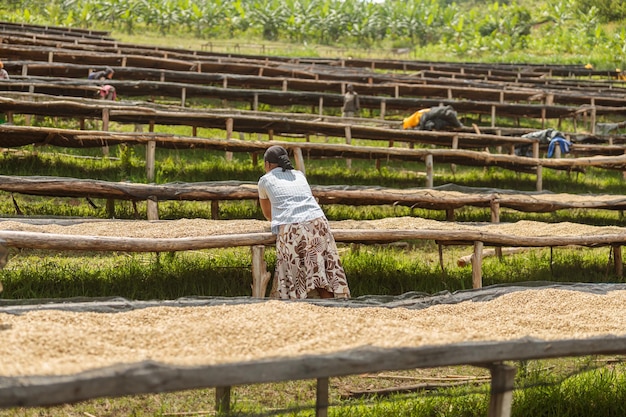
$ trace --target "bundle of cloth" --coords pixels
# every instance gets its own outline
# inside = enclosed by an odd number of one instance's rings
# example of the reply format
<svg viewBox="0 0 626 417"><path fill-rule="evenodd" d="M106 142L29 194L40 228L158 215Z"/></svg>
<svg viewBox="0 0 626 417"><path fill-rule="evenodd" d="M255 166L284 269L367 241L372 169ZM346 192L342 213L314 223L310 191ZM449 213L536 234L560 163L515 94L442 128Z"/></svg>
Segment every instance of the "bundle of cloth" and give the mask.
<svg viewBox="0 0 626 417"><path fill-rule="evenodd" d="M403 119L403 129L430 130L445 130L449 128L456 128L463 127L463 124L458 120L457 113L451 106L447 105L448 106L440 106L422 109L417 111L407 118Z"/></svg>
<svg viewBox="0 0 626 417"><path fill-rule="evenodd" d="M561 132L551 128L542 130L521 135L525 138L537 139L540 144L548 144L548 150L547 157L552 158L555 152L556 146L558 146L562 154L570 153L572 142L565 138L565 135ZM515 154L518 156L532 157L532 145L517 145L514 149Z"/></svg>

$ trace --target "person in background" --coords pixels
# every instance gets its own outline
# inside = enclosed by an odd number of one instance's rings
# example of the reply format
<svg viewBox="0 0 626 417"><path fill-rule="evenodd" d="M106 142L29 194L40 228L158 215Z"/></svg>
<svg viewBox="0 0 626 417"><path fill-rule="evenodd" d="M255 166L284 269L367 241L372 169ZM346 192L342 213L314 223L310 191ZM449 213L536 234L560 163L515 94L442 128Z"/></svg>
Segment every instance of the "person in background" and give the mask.
<svg viewBox="0 0 626 417"><path fill-rule="evenodd" d="M260 206L266 219L271 221L271 230L276 236L276 266L274 278L274 288L271 295L283 299L326 298L350 298L350 293L344 269L341 264L335 240L330 230L328 220L314 197L304 174L300 171L293 168L285 148L275 145L267 149L264 155L264 164L265 174L258 180L258 190Z"/></svg>
<svg viewBox="0 0 626 417"><path fill-rule="evenodd" d="M112 79L114 74L114 70L110 67L106 66L104 70L91 72L88 76L88 79L93 80L98 80L102 81L110 79Z"/></svg>
<svg viewBox="0 0 626 417"><path fill-rule="evenodd" d="M0 61L0 80L9 80L10 78L9 74L8 73L4 68L4 65L2 61Z"/></svg>
<svg viewBox="0 0 626 417"><path fill-rule="evenodd" d="M344 103L342 109L342 117L355 117L360 110L360 105L358 93L355 92L352 84L348 84L346 88L347 90L344 96Z"/></svg>
<svg viewBox="0 0 626 417"><path fill-rule="evenodd" d="M0 61L0 80L9 80L10 78L8 72L4 69L4 65L2 61ZM2 124L6 123L7 119L5 114L4 113L0 113L0 124ZM1 290L2 286L0 284L0 292Z"/></svg>
<svg viewBox="0 0 626 417"><path fill-rule="evenodd" d="M95 71L89 74L88 79L93 80L103 81L112 79L114 72L112 68L107 66L104 70L99 71ZM105 84L100 87L99 94L100 98L108 100L116 100L117 96L115 87L109 84Z"/></svg>

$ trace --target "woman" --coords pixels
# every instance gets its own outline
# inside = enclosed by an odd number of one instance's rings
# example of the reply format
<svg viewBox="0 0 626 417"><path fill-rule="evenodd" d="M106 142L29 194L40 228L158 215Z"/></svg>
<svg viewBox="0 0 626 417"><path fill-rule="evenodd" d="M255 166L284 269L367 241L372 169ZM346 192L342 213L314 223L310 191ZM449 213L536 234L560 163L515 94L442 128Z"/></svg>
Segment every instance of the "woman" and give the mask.
<svg viewBox="0 0 626 417"><path fill-rule="evenodd" d="M277 258L275 276L276 293L271 295L286 299L300 299L318 296L322 298L350 298L350 293L347 281L327 219L314 197L303 173L293 168L286 150L280 146L271 146L264 154L265 174L259 179L258 186L259 200L264 216L271 221L272 232L277 235L276 242Z"/></svg>

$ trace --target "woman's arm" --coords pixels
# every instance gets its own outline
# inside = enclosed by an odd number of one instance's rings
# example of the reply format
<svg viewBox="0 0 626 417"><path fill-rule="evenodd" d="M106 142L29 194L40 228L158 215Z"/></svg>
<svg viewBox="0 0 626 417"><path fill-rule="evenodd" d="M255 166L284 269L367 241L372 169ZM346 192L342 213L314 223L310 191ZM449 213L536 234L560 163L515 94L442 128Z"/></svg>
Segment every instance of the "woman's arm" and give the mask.
<svg viewBox="0 0 626 417"><path fill-rule="evenodd" d="M271 221L271 203L269 199L265 199L261 198L259 200L262 211L266 219Z"/></svg>

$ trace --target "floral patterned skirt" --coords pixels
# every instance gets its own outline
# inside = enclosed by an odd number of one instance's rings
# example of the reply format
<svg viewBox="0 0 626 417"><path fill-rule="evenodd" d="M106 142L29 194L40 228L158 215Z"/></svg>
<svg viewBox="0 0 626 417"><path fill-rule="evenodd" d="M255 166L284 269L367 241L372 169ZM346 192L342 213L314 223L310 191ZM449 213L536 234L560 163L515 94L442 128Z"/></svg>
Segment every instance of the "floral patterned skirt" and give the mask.
<svg viewBox="0 0 626 417"><path fill-rule="evenodd" d="M341 264L337 249L336 243L325 218L321 217L307 222L282 225L277 236L276 245L277 260L274 281L274 287L271 296L283 299L305 299L309 292L321 288L333 293L335 298L350 298L350 293L344 269Z"/></svg>

